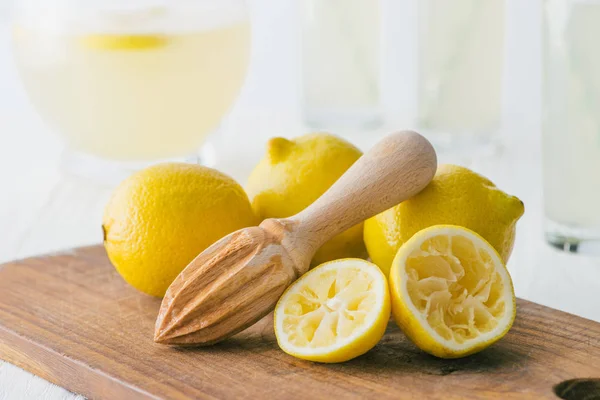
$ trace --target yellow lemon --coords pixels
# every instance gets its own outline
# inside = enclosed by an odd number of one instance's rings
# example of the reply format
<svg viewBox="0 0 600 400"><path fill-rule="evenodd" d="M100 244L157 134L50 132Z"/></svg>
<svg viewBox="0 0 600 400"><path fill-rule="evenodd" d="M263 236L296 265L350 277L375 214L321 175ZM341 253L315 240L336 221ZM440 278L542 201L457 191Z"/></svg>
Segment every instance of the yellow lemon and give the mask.
<svg viewBox="0 0 600 400"><path fill-rule="evenodd" d="M333 363L348 361L369 351L380 341L385 332L390 314L390 305L389 290L386 278L376 265L361 259L343 259L325 263L310 271L289 287L280 299L275 309L274 324L278 344L283 351L295 357L316 362Z"/></svg>
<svg viewBox="0 0 600 400"><path fill-rule="evenodd" d="M524 212L524 205L518 198L507 194L499 189L488 179L466 168L450 164L440 166L433 180L423 191L412 198L366 221L364 231L364 239L370 257L384 272L388 273L393 259L399 248L417 232L430 226L444 224L463 226L476 232L483 237L498 251L503 261L507 262L514 244L516 224Z"/></svg>
<svg viewBox="0 0 600 400"><path fill-rule="evenodd" d="M169 40L168 36L164 35L149 35L102 34L94 34L81 37L80 40L81 45L86 48L98 50L120 51L149 50L163 47L168 44Z"/></svg>
<svg viewBox="0 0 600 400"><path fill-rule="evenodd" d="M499 255L491 245L475 232L461 227L446 225L439 225L422 230L401 246L394 260L389 277L393 316L400 328L421 349L435 356L445 358L458 358L480 351L503 337L510 329L515 319L516 307L514 291L511 278Z"/></svg>
<svg viewBox="0 0 600 400"><path fill-rule="evenodd" d="M198 165L179 163L167 163L150 167L134 174L118 186L107 206L103 218L104 244L110 260L126 281L139 290L150 295L163 297L168 287L185 266L207 247L222 237L236 230L257 224L256 219L246 194L240 185L228 176L215 170Z"/></svg>
<svg viewBox="0 0 600 400"><path fill-rule="evenodd" d="M289 140L282 138L274 138L269 141L266 155L251 173L247 187L253 208L260 218L282 218L291 216L305 209L323 194L362 155L361 151L348 142L331 134L316 133ZM312 266L335 259L350 257L365 258L366 252L362 236L363 224L359 224L329 241L318 250L312 262Z"/></svg>

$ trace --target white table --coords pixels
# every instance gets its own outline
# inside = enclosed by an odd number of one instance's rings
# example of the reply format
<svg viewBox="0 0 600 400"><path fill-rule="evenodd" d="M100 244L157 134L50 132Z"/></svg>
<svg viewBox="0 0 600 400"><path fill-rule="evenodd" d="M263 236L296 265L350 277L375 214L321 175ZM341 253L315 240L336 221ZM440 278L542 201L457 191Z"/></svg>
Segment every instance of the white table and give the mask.
<svg viewBox="0 0 600 400"><path fill-rule="evenodd" d="M30 256L74 246L100 242L100 214L111 189L81 179L60 175L59 168L62 146L30 109L11 64L7 60L7 44L0 40L0 228L0 262ZM539 119L539 110L526 108L535 102L536 83L523 70L524 64L531 64L531 57L516 57L522 63L509 74L513 78L508 103L520 122L506 128L503 138L503 149L493 157L483 157L471 162L470 166L490 178L501 188L520 197L526 203L526 214L519 223L516 248L509 264L518 296L536 302L599 321L600 261L563 254L546 246L542 238L542 213L539 129L535 122ZM243 184L250 169L260 157L265 139L275 135L294 136L304 131L296 116L288 111L294 106L292 99L281 100L282 93L293 92L289 76L281 73L285 68L276 65L276 71L266 69L266 64L293 58L285 40L278 48L272 41L265 47L256 49L258 54L277 53L278 57L265 57L254 67L262 71L262 78L253 73L240 102L223 130L223 135L213 140L218 156L216 167L230 174ZM78 397L0 360L0 400L71 399ZM359 145L367 148L376 137L361 135L355 137ZM518 40L522 47L519 55L530 55L524 40ZM287 23L279 17L276 21L266 21L283 26ZM521 18L524 25L531 25L532 18ZM0 25L0 38L6 33ZM261 33L270 40L272 34ZM275 98L269 104L264 98ZM263 87L267 79L272 85Z"/></svg>

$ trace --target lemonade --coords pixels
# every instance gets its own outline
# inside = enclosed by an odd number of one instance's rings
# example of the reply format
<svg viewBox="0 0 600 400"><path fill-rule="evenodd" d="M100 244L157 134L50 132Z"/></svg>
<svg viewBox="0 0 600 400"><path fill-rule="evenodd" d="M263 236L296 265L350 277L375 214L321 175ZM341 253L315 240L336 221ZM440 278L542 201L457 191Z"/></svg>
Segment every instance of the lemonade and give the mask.
<svg viewBox="0 0 600 400"><path fill-rule="evenodd" d="M310 125L320 128L335 126L360 126L377 124L380 118L381 98L380 76L381 62L381 6L379 1L365 0L303 0L298 2L301 18L301 52L302 103L307 121Z"/></svg>
<svg viewBox="0 0 600 400"><path fill-rule="evenodd" d="M52 9L53 13L26 11L17 17L13 38L16 58L23 81L34 105L41 114L74 150L103 158L124 161L156 160L189 155L199 149L205 138L218 124L235 99L243 82L249 59L250 30L243 8L233 1L189 2L182 1L170 4L186 4L181 6L133 7L90 11L85 7L62 10Z"/></svg>
<svg viewBox="0 0 600 400"><path fill-rule="evenodd" d="M485 135L497 129L501 119L502 103L502 79L504 58L505 0L419 0L419 35L418 124L423 131L432 135L428 137L435 142L454 145L463 142L469 142L468 145L486 141Z"/></svg>
<svg viewBox="0 0 600 400"><path fill-rule="evenodd" d="M547 219L546 236L548 241L555 246L569 251L591 252L598 254L600 239L600 214L597 209L600 202L600 182L597 177L600 166L600 55L595 34L600 32L600 0L589 1L547 0L545 4L544 71L544 111L543 134L545 212Z"/></svg>

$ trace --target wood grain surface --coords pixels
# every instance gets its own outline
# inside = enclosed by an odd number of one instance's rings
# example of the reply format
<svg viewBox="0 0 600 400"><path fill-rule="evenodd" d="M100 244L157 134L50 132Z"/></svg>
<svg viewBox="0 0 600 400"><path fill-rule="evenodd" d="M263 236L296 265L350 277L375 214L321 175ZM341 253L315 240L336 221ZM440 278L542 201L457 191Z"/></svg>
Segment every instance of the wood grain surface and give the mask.
<svg viewBox="0 0 600 400"><path fill-rule="evenodd" d="M278 349L272 331L271 319L267 317L251 328L224 342L211 347L195 349L181 349L162 346L152 342L154 322L160 301L137 292L125 284L109 263L102 247L90 247L63 254L11 263L0 268L0 357L48 380L93 399L274 398L324 399L367 398L445 398L493 399L554 398L553 387L565 380L598 377L600 373L600 324L525 301L519 301L517 319L513 328L503 340L479 354L460 360L441 360L427 355L415 348L392 323L380 344L367 354L345 364L321 365L292 358Z"/></svg>

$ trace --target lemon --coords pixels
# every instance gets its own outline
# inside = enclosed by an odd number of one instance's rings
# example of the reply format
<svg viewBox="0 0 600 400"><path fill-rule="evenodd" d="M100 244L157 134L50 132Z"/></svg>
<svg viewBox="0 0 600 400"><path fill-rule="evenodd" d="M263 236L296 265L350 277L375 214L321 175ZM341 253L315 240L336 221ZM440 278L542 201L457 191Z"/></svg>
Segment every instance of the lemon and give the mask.
<svg viewBox="0 0 600 400"><path fill-rule="evenodd" d="M134 174L118 186L107 206L103 218L104 242L107 253L112 263L127 282L139 290L153 296L163 297L167 288L187 264L207 247L222 237L234 231L257 223L247 196L239 184L226 175L212 169L197 165L180 163L167 163L150 167Z"/></svg>
<svg viewBox="0 0 600 400"><path fill-rule="evenodd" d="M327 133L314 133L291 140L280 138L274 138L269 141L266 155L251 173L247 187L253 208L260 218L283 218L295 215L310 205L329 189L362 154L361 151L345 140ZM359 224L334 238L322 246L315 255L312 261L313 266L335 259L351 257L366 258L366 252L362 236L363 224Z"/></svg>
<svg viewBox="0 0 600 400"><path fill-rule="evenodd" d="M516 224L524 212L524 205L518 198L507 194L499 189L488 179L464 167L446 164L440 166L433 180L422 192L398 205L366 221L364 231L364 239L370 258L387 274L399 248L417 232L430 226L444 224L463 226L475 231L489 242L498 252L504 262L508 261L514 244Z"/></svg>
<svg viewBox="0 0 600 400"><path fill-rule="evenodd" d="M511 277L497 252L487 241L474 232L462 227L447 225L440 225L424 229L415 235L402 246L394 259L389 279L394 319L407 336L421 349L435 356L445 358L458 358L480 351L503 337L511 327L515 319L516 303Z"/></svg>
<svg viewBox="0 0 600 400"><path fill-rule="evenodd" d="M160 48L166 46L170 39L165 35L136 35L114 34L94 34L81 37L80 40L81 45L86 48L98 50L123 51L148 50Z"/></svg>
<svg viewBox="0 0 600 400"><path fill-rule="evenodd" d="M378 343L384 334L390 315L390 301L387 279L375 264L360 259L342 259L323 264L310 271L289 287L280 299L275 309L274 320L275 333L281 349L292 356L307 360L328 363L344 362L366 353Z"/></svg>

